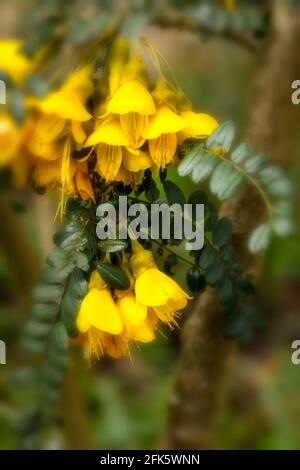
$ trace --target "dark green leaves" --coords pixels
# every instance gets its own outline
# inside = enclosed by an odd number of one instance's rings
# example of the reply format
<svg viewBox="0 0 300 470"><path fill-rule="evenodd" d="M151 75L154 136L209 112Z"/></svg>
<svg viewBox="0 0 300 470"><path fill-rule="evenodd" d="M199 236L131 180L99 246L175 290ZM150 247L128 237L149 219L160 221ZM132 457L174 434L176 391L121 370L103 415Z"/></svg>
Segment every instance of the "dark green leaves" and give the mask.
<svg viewBox="0 0 300 470"><path fill-rule="evenodd" d="M56 403L59 397L61 385L63 380L65 369L67 365L68 336L64 325L60 322L58 322L53 329L50 337L46 360L43 367L42 372L41 392L44 400L49 403Z"/></svg>
<svg viewBox="0 0 300 470"><path fill-rule="evenodd" d="M206 282L205 277L198 266L192 266L187 272L187 282L189 289L193 292L199 292L199 293L205 290L206 286Z"/></svg>
<svg viewBox="0 0 300 470"><path fill-rule="evenodd" d="M185 203L185 197L183 193L179 187L173 182L169 180L166 180L163 184L164 189L169 205L175 204L175 203L179 204L183 207Z"/></svg>
<svg viewBox="0 0 300 470"><path fill-rule="evenodd" d="M82 272L77 267L68 278L61 304L61 318L64 324L66 329L69 336L74 337L78 335L78 331L76 325L76 318L78 314L81 302L83 298L87 291L87 282Z"/></svg>
<svg viewBox="0 0 300 470"><path fill-rule="evenodd" d="M129 289L130 285L130 281L128 277L124 271L120 267L107 263L99 263L97 266L97 270L105 282L112 287L117 288L115 289L125 290Z"/></svg>
<svg viewBox="0 0 300 470"><path fill-rule="evenodd" d="M89 260L94 250L93 241L95 227L91 224L89 211L85 204L81 204L71 199L68 203L67 215L70 221L65 226L58 230L54 236L54 242L57 247L49 256L49 262L65 279L72 271L76 267L84 271L89 271Z"/></svg>

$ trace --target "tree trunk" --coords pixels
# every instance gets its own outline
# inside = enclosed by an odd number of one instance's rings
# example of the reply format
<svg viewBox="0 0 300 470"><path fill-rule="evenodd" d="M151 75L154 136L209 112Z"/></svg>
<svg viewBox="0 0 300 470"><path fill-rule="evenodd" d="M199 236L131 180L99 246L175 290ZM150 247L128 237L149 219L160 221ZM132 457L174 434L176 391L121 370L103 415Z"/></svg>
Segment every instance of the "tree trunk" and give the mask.
<svg viewBox="0 0 300 470"><path fill-rule="evenodd" d="M217 445L213 440L215 420L224 392L226 374L235 343L224 339L223 334L223 320L215 290L209 289L206 293L200 296L190 317L184 326L182 334L182 349L175 384L169 400L169 410L165 440L165 448L178 449L206 449ZM257 80L253 102L250 112L247 138L257 152L266 152L273 163L286 165L292 158L293 127L291 120L295 111L291 103L291 83L300 73L300 57L297 50L300 34L298 9L287 8L285 1L277 0L274 5L272 30L257 58L258 62ZM250 255L247 249L247 241L251 232L265 216L265 209L260 196L254 188L249 186L237 197L223 206L221 214L230 217L234 225L234 242L238 259L248 272L255 272L258 267L259 257Z"/></svg>

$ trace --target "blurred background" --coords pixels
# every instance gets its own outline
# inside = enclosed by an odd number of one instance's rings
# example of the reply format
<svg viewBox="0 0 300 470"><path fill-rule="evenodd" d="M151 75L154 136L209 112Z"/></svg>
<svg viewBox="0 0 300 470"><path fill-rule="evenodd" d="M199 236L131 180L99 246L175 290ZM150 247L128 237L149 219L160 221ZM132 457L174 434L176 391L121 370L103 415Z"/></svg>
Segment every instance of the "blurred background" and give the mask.
<svg viewBox="0 0 300 470"><path fill-rule="evenodd" d="M255 103L266 98L257 94L257 77L262 75L265 81L258 90L280 87L281 83L266 83L271 77L260 72L266 60L276 61L276 54L267 56L267 50L280 40L281 28L291 29L284 21L290 21L290 12L280 20L273 18L273 2L213 2L189 1L160 2L154 9L154 2L98 1L66 1L0 0L0 38L22 38L28 47L56 39L64 57L71 54L75 64L88 44L109 28L121 27L121 34L132 36L146 35L167 59L180 85L192 101L194 108L213 115L220 121L233 120L242 139L247 134L249 122L255 115ZM257 282L259 302L266 320L266 326L248 346L239 346L231 361L214 430L214 448L223 449L298 449L300 441L300 367L291 363L291 342L300 337L300 235L296 233L287 239L273 239L260 265ZM157 341L133 352L133 366L129 360L102 360L91 368L87 368L79 352L74 347L74 358L64 389L59 411L61 418L45 438L44 447L51 448L152 449L163 447L168 411L167 405L180 356L180 330L158 337ZM15 427L21 407L31 410L25 391L19 389L15 374L22 365L23 359L18 348L18 340L30 301L30 292L46 257L52 246L52 237L55 230L54 218L57 201L52 197L35 195L30 189L1 192L0 275L0 338L7 344L7 365L0 365L0 449L17 449L20 445ZM297 188L300 182L300 158L299 109L291 104L289 84L285 86L286 99L274 103L274 114L266 114L266 139L278 126L285 133L287 142L273 142L273 146L281 147L281 163L285 166ZM189 179L179 183L188 195L194 188ZM293 80L300 79L300 61L292 66ZM293 44L284 56L287 61L294 60ZM207 14L210 8L215 8L213 18ZM278 76L284 81L285 67ZM295 207L298 207L298 194L295 194ZM291 3L286 9L298 8Z"/></svg>

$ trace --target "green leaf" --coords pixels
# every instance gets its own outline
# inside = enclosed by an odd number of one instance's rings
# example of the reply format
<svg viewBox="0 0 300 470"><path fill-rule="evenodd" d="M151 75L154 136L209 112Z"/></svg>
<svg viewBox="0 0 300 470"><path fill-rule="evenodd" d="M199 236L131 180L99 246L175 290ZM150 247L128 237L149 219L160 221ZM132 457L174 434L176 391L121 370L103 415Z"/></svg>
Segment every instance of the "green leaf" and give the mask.
<svg viewBox="0 0 300 470"><path fill-rule="evenodd" d="M257 173L262 170L265 166L267 162L267 158L264 154L261 154L254 156L247 160L244 166L245 170L249 173Z"/></svg>
<svg viewBox="0 0 300 470"><path fill-rule="evenodd" d="M169 180L166 180L163 184L164 189L169 205L171 205L175 203L180 204L183 209L186 200L184 195L180 188L173 182Z"/></svg>
<svg viewBox="0 0 300 470"><path fill-rule="evenodd" d="M275 233L283 238L292 234L294 230L294 227L292 222L290 219L281 217L282 218L277 217L279 218L273 218L272 225L272 227Z"/></svg>
<svg viewBox="0 0 300 470"><path fill-rule="evenodd" d="M67 330L68 335L72 337L78 336L78 330L76 324L76 320L79 310L81 302L83 297L86 293L88 289L87 282L83 274L80 270L76 268L70 275L68 279L64 295L62 299L61 306L61 318Z"/></svg>
<svg viewBox="0 0 300 470"><path fill-rule="evenodd" d="M200 256L199 259L199 264L202 268L206 269L215 263L217 256L215 251L211 246L211 245L206 244L202 251Z"/></svg>
<svg viewBox="0 0 300 470"><path fill-rule="evenodd" d="M263 223L263 224L256 228L254 232L252 234L249 240L248 245L250 252L255 253L256 253L266 248L270 240L272 231L271 225L268 223Z"/></svg>
<svg viewBox="0 0 300 470"><path fill-rule="evenodd" d="M177 170L179 175L179 176L183 177L189 175L197 164L199 160L199 158L202 154L203 148L203 144L202 144L195 146L183 159L180 163Z"/></svg>
<svg viewBox="0 0 300 470"><path fill-rule="evenodd" d="M66 329L63 323L62 322L58 322L54 327L52 331L50 344L49 349L50 350L56 351L58 355L61 354L65 354L68 348L68 337Z"/></svg>
<svg viewBox="0 0 300 470"><path fill-rule="evenodd" d="M151 179L149 185L149 186L145 192L145 195L147 199L151 202L152 202L156 201L159 197L160 194L155 182L153 179Z"/></svg>
<svg viewBox="0 0 300 470"><path fill-rule="evenodd" d="M22 92L16 89L14 89L10 91L9 96L9 105L13 118L16 122L19 126L20 125L24 122L25 116L25 100L24 96Z"/></svg>
<svg viewBox="0 0 300 470"><path fill-rule="evenodd" d="M220 200L225 200L230 198L236 195L239 191L245 184L247 180L245 175L234 168L229 161L223 161L216 169L213 174L210 183L210 188L213 194L216 194Z"/></svg>
<svg viewBox="0 0 300 470"><path fill-rule="evenodd" d="M216 259L214 263L209 266L205 277L208 284L214 286L221 280L224 275L225 272L225 268L223 263L220 259Z"/></svg>
<svg viewBox="0 0 300 470"><path fill-rule="evenodd" d="M231 221L227 218L223 218L218 221L217 226L213 234L213 239L214 243L220 247L221 247L229 243L232 233L232 225Z"/></svg>
<svg viewBox="0 0 300 470"><path fill-rule="evenodd" d="M172 275L176 274L172 271L175 266L177 265L178 261L177 257L175 254L171 254L170 252L166 258L164 264L164 270L168 275Z"/></svg>
<svg viewBox="0 0 300 470"><path fill-rule="evenodd" d="M40 98L46 96L48 93L48 86L46 82L41 76L37 75L29 75L25 82L25 87L27 92L32 95Z"/></svg>
<svg viewBox="0 0 300 470"><path fill-rule="evenodd" d="M206 147L209 149L214 149L220 147L225 153L229 151L235 136L235 129L233 123L229 121L224 123L210 135L206 142Z"/></svg>
<svg viewBox="0 0 300 470"><path fill-rule="evenodd" d="M56 285L63 284L65 280L65 278L52 266L48 265L43 269L42 273L41 278L42 283L47 284L52 284Z"/></svg>
<svg viewBox="0 0 300 470"><path fill-rule="evenodd" d="M187 284L189 288L192 292L202 292L205 290L206 286L207 285L206 280L198 266L192 266L187 272L186 278L187 280Z"/></svg>
<svg viewBox="0 0 300 470"><path fill-rule="evenodd" d="M108 240L103 240L97 243L101 251L110 253L122 251L127 249L128 244L126 240L112 240L106 239Z"/></svg>
<svg viewBox="0 0 300 470"><path fill-rule="evenodd" d="M220 299L221 303L225 304L231 301L235 294L234 289L233 281L230 277L226 277L222 279L218 285L218 295Z"/></svg>
<svg viewBox="0 0 300 470"><path fill-rule="evenodd" d="M215 156L211 154L202 154L199 159L197 164L194 168L192 174L192 179L194 183L198 183L207 179L214 170L218 164L219 163L219 159Z"/></svg>
<svg viewBox="0 0 300 470"><path fill-rule="evenodd" d="M88 272L90 267L89 262L88 256L84 253L80 252L78 252L74 254L74 267L77 267L83 271Z"/></svg>
<svg viewBox="0 0 300 470"><path fill-rule="evenodd" d="M20 348L26 352L32 354L40 354L44 352L46 348L46 343L44 339L45 338L36 338L25 336L24 335L20 342Z"/></svg>
<svg viewBox="0 0 300 470"><path fill-rule="evenodd" d="M37 371L35 368L31 367L23 367L13 374L12 381L12 382L14 386L23 387L31 386L37 383L38 377Z"/></svg>
<svg viewBox="0 0 300 470"><path fill-rule="evenodd" d="M282 179L268 183L268 192L273 196L280 198L288 197L292 194L292 189L290 181L286 179Z"/></svg>
<svg viewBox="0 0 300 470"><path fill-rule="evenodd" d="M251 149L248 144L242 143L231 153L230 158L232 161L238 164L242 164L243 163L250 157L251 153Z"/></svg>
<svg viewBox="0 0 300 470"><path fill-rule="evenodd" d="M24 334L29 337L39 338L40 339L44 338L49 335L50 332L52 328L52 323L50 322L39 322L32 320L30 320L25 324L24 329Z"/></svg>
<svg viewBox="0 0 300 470"><path fill-rule="evenodd" d="M38 286L33 290L32 295L33 300L38 303L52 302L58 300L62 296L63 290L63 286L59 285L51 285L43 284Z"/></svg>
<svg viewBox="0 0 300 470"><path fill-rule="evenodd" d="M59 305L56 303L37 303L32 306L30 313L30 317L35 320L41 322L49 322L54 321L57 316L59 312Z"/></svg>
<svg viewBox="0 0 300 470"><path fill-rule="evenodd" d="M126 274L120 267L107 263L99 263L97 266L97 270L105 282L116 289L125 290L129 289L130 285L130 281Z"/></svg>
<svg viewBox="0 0 300 470"><path fill-rule="evenodd" d="M207 198L204 192L199 190L197 190L190 194L190 195L188 199L188 203L193 205L200 204L204 204L204 206L207 202Z"/></svg>

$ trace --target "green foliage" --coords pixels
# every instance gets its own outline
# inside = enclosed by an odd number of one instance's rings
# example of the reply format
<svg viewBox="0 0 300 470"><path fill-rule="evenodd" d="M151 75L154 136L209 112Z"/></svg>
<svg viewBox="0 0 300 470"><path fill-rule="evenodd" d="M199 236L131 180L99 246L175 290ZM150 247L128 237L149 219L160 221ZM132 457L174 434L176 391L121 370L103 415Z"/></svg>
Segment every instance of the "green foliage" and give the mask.
<svg viewBox="0 0 300 470"><path fill-rule="evenodd" d="M130 285L130 281L126 273L118 266L108 263L98 263L97 268L99 273L105 282L112 287L117 288L115 289L125 290L129 289Z"/></svg>
<svg viewBox="0 0 300 470"><path fill-rule="evenodd" d="M101 251L107 253L113 253L125 250L128 246L128 244L126 240L125 240L106 239L108 240L102 240L98 242L98 246L100 250Z"/></svg>
<svg viewBox="0 0 300 470"><path fill-rule="evenodd" d="M272 234L288 235L292 230L292 224L287 207L292 188L282 169L269 165L265 154L253 155L249 146L243 143L232 149L235 132L233 123L225 122L203 143L187 143L183 151L184 157L179 166L178 171L180 176L191 175L192 180L197 183L209 180L209 186L212 193L221 201L227 200L237 195L247 184L252 184L260 194L265 204L269 219L256 229L249 239L249 249L254 253L266 248Z"/></svg>

